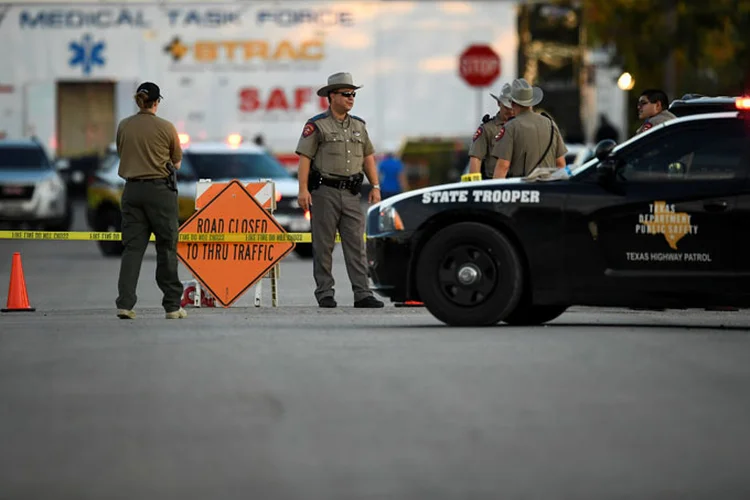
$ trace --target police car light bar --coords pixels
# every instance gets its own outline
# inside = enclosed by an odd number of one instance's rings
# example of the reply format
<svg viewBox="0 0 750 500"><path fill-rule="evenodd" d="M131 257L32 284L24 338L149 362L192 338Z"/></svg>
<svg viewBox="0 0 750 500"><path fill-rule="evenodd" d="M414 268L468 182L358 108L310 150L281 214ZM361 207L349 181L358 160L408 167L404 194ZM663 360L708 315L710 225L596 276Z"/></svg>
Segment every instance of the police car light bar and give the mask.
<svg viewBox="0 0 750 500"><path fill-rule="evenodd" d="M190 139L189 135L185 133L179 133L178 135L179 141L181 146L187 145L189 143Z"/></svg>
<svg viewBox="0 0 750 500"><path fill-rule="evenodd" d="M746 97L742 98L738 98L736 101L736 105L737 109L742 110L750 110L750 97Z"/></svg>

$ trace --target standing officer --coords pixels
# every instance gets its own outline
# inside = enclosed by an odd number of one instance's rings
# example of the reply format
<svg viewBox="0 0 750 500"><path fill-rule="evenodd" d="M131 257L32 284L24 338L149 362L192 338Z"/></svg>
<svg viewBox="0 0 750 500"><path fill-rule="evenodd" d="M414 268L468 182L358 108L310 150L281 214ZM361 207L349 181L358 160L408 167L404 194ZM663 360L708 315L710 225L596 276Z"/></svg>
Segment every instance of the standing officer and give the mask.
<svg viewBox="0 0 750 500"><path fill-rule="evenodd" d="M300 158L298 171L299 189L298 202L304 210L311 210L311 221L314 277L316 282L315 296L320 307L336 308L332 260L336 231L340 234L346 267L354 295L354 308L379 308L385 305L376 299L369 288L363 237L365 218L360 204L363 170L372 186L368 202L375 203L381 199L373 148L363 119L349 114L353 106L356 92L362 86L355 86L350 73L335 73L328 78L328 84L317 91L318 96L327 96L329 103L328 110L308 120L304 127L296 149Z"/></svg>
<svg viewBox="0 0 750 500"><path fill-rule="evenodd" d="M495 142L495 138L504 124L514 116L510 96L511 86L507 83L503 86L499 96L491 95L497 102L499 110L493 119L487 115L474 134L472 144L469 150L470 161L469 166L469 173L481 173L483 179L492 179L494 171L496 160L491 154Z"/></svg>
<svg viewBox="0 0 750 500"><path fill-rule="evenodd" d="M178 276L176 247L178 238L178 207L177 190L173 173L180 167L182 153L176 129L170 122L155 115L162 97L158 86L150 81L140 84L134 97L139 109L138 113L122 120L117 128L116 141L120 162L118 175L126 180L121 200L122 222L122 242L124 246L118 282L117 317L124 319L135 319L136 290L143 258L151 233L155 234L157 257L156 281L163 294L162 304L166 312L166 319L178 319L187 317L186 311L180 306L183 288Z"/></svg>
<svg viewBox="0 0 750 500"><path fill-rule="evenodd" d="M637 106L639 119L644 119L643 123L636 132L636 135L648 130L654 126L676 118L668 109L669 104L667 95L664 91L657 89L648 89L643 91L639 98Z"/></svg>
<svg viewBox="0 0 750 500"><path fill-rule="evenodd" d="M540 103L543 97L543 91L538 87L533 87L524 79L517 79L512 82L510 97L515 117L501 128L495 139L496 141L492 154L497 160L493 178L526 177L537 167L548 168L565 168L565 155L567 151L558 127L548 115L533 112L532 107Z"/></svg>

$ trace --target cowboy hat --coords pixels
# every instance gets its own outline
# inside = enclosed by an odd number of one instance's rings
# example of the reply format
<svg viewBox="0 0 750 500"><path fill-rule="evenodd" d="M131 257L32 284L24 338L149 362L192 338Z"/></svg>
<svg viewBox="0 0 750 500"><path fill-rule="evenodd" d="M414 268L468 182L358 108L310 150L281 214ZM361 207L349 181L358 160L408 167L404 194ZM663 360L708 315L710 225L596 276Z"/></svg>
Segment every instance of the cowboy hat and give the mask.
<svg viewBox="0 0 750 500"><path fill-rule="evenodd" d="M323 97L327 96L332 91L343 88L358 89L362 87L354 85L352 75L349 73L342 72L340 73L336 73L328 77L328 84L317 91L317 95Z"/></svg>
<svg viewBox="0 0 750 500"><path fill-rule="evenodd" d="M511 85L507 83L503 85L499 97L491 93L490 94L498 103L508 108L511 108L511 102L509 98L511 91Z"/></svg>
<svg viewBox="0 0 750 500"><path fill-rule="evenodd" d="M521 106L528 107L537 105L543 100L543 92L541 88L537 87L532 87L525 79L521 78L513 81L511 87L510 100Z"/></svg>

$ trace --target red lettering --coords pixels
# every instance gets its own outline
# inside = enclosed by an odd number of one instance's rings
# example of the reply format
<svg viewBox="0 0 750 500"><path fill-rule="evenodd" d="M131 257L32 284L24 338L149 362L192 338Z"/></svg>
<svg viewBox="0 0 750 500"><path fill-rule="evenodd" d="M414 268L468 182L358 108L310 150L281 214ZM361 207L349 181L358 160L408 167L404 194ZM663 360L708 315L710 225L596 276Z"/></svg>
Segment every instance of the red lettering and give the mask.
<svg viewBox="0 0 750 500"><path fill-rule="evenodd" d="M271 92L266 108L267 112L275 109L288 110L288 103L284 91L280 88L274 88Z"/></svg>
<svg viewBox="0 0 750 500"><path fill-rule="evenodd" d="M252 112L257 110L260 106L259 93L257 88L253 87L251 88L245 88L240 90L239 97L240 101L239 106L240 111L247 112Z"/></svg>
<svg viewBox="0 0 750 500"><path fill-rule="evenodd" d="M309 87L299 87L295 89L295 97L294 101L296 110L300 110L305 103L309 102L313 90Z"/></svg>

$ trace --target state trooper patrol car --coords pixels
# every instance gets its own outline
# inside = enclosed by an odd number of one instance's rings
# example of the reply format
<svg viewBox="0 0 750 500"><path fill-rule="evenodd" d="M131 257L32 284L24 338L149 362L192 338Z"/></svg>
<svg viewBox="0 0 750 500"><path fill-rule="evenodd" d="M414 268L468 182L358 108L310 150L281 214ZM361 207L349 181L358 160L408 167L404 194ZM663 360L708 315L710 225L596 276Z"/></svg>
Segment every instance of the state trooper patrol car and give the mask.
<svg viewBox="0 0 750 500"><path fill-rule="evenodd" d="M429 187L390 198L369 208L366 225L368 267L375 291L395 302L421 301L434 316L448 325L492 325L501 321L514 325L534 325L553 320L574 305L645 308L750 307L750 160L750 98L700 98L711 109L709 113L696 102L690 105L698 110L659 125L619 145L607 140L596 146L596 157L580 166L545 172L534 171L528 178L466 182Z"/></svg>

